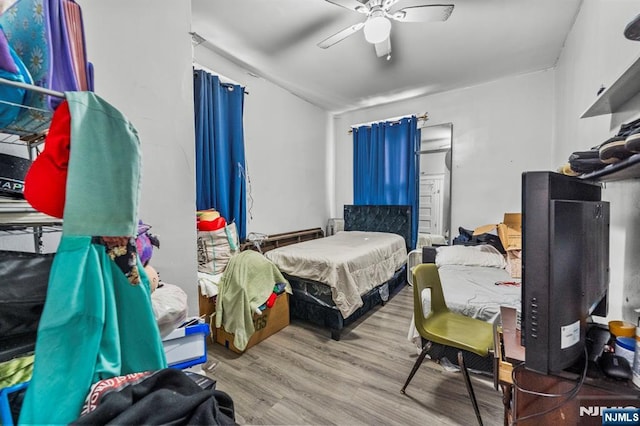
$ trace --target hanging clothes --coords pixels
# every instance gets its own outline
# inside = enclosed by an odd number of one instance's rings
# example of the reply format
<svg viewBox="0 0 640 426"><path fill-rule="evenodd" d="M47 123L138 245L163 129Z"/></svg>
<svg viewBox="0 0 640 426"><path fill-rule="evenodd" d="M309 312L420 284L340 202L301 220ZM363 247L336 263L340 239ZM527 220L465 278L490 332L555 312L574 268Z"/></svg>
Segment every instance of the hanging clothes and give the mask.
<svg viewBox="0 0 640 426"><path fill-rule="evenodd" d="M122 113L91 92L66 92L71 119L71 145L67 176L63 231L60 244L55 256L49 280L47 296L37 335L33 376L26 393L20 417L20 424L68 424L79 416L84 400L92 384L103 379L138 372L166 368L166 359L151 305L149 281L138 259L139 285L132 284L119 267L109 256L106 246L95 241L94 236L124 237L136 235L141 163L139 140L135 129Z"/></svg>
<svg viewBox="0 0 640 426"><path fill-rule="evenodd" d="M22 60L8 43L2 27L0 25L0 78L21 83L29 84L33 83L31 75ZM20 108L14 105L20 105L24 104L28 92L23 88L6 85L1 85L0 90L0 128L4 128L14 122L17 118L20 112Z"/></svg>
<svg viewBox="0 0 640 426"><path fill-rule="evenodd" d="M74 0L21 0L14 3L0 15L0 22L5 32L9 45L13 47L30 74L33 84L60 92L93 90L93 66L87 59L81 7ZM62 100L57 97L35 92L27 92L25 99L19 104L28 106L21 109L16 119L10 126L12 132L31 134L45 131L52 114Z"/></svg>
<svg viewBox="0 0 640 426"><path fill-rule="evenodd" d="M49 87L50 78L51 58L48 41L47 21L43 0L20 0L11 5L0 17L0 22L6 35L9 45L13 47L31 76L32 84L43 87ZM23 103L34 109L21 108L16 120L11 123L11 129L28 134L35 130L45 130L47 124L51 118L51 112L47 110L47 96L36 92L27 91Z"/></svg>

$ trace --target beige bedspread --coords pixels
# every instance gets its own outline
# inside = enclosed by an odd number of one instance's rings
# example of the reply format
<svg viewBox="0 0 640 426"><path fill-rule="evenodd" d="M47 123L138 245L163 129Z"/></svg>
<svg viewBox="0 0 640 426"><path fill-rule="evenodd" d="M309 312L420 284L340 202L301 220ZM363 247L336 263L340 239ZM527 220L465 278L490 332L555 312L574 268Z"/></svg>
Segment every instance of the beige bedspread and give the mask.
<svg viewBox="0 0 640 426"><path fill-rule="evenodd" d="M363 304L361 295L390 279L396 271L406 263L407 253L404 239L396 234L376 232L348 231L340 231L334 235L324 238L316 239L283 247L266 252L265 256L275 264L283 272L293 276L323 283L331 288L333 300L345 319Z"/></svg>

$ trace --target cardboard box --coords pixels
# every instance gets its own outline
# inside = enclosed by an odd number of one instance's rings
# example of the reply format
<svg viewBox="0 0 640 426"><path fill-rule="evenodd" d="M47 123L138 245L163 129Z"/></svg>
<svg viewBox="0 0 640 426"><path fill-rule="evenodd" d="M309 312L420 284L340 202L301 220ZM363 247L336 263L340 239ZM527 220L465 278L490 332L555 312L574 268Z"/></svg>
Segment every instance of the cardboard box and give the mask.
<svg viewBox="0 0 640 426"><path fill-rule="evenodd" d="M521 213L505 213L502 223L498 224L498 235L506 251L517 249L518 250L522 248L521 243Z"/></svg>
<svg viewBox="0 0 640 426"><path fill-rule="evenodd" d="M278 296L274 305L270 308L265 309L261 315L253 314L253 320L255 331L249 340L245 351L256 344L279 331L289 325L290 320L289 311L289 295L285 292ZM216 342L239 354L244 353L233 345L234 335L228 332L222 327L213 329ZM213 326L216 321L212 321Z"/></svg>
<svg viewBox="0 0 640 426"><path fill-rule="evenodd" d="M522 267L521 258L521 250L522 246L521 237L522 232L521 227L521 213L505 213L502 222L498 224L492 224L481 226L475 229L473 235L496 232L502 245L506 252L507 270L510 274L512 278L521 278L521 271Z"/></svg>
<svg viewBox="0 0 640 426"><path fill-rule="evenodd" d="M517 250L521 249L521 213L505 213L502 222L498 224L492 224L480 226L474 230L473 234L477 235L485 233L489 233L496 232L503 246L506 251L518 249Z"/></svg>
<svg viewBox="0 0 640 426"><path fill-rule="evenodd" d="M202 295L199 290L199 316L205 319L205 323L210 323L209 319L212 314L215 313L216 305L216 300L217 296L211 297L207 297Z"/></svg>
<svg viewBox="0 0 640 426"><path fill-rule="evenodd" d="M506 258L507 262L507 266L506 270L510 273L511 278L522 278L522 262L521 255L522 251L518 249L507 250Z"/></svg>
<svg viewBox="0 0 640 426"><path fill-rule="evenodd" d="M209 333L209 328L208 324L198 323L190 326L182 327L176 329L162 339L163 346L167 361L168 366L182 369L206 362L207 358L206 337Z"/></svg>

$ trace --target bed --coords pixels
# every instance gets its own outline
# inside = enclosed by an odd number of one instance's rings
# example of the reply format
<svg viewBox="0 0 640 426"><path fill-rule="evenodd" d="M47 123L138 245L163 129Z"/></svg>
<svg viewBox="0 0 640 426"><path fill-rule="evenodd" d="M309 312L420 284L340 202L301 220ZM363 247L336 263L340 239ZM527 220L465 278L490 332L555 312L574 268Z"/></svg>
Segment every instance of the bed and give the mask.
<svg viewBox="0 0 640 426"><path fill-rule="evenodd" d="M486 245L467 246L459 245L436 247L423 247L423 263L437 263L445 300L449 309L456 312L492 323L498 318L501 305L520 309L521 293L520 280L512 278L506 269L507 265L504 255L492 246ZM413 317L408 332L408 339L416 344L417 348L421 350L421 340L414 325ZM423 311L426 317L430 308L430 292L426 289L422 294Z"/></svg>
<svg viewBox="0 0 640 426"><path fill-rule="evenodd" d="M345 230L328 237L311 240L267 251L264 255L279 268L292 286L292 296L290 302L291 316L328 328L334 341L340 339L342 330L376 306L384 303L406 284L406 262L409 243L411 239L411 219L410 206L367 206L345 205L344 210Z"/></svg>

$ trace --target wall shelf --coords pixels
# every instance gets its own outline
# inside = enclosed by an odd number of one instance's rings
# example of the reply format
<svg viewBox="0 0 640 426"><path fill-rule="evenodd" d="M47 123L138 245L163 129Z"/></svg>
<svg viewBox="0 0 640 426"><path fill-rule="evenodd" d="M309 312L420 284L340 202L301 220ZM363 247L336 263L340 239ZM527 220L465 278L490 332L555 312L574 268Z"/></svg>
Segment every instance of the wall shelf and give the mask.
<svg viewBox="0 0 640 426"><path fill-rule="evenodd" d="M614 113L619 111L623 105L640 93L640 57L637 57L609 87L604 90L590 107L582 114L580 118L585 118ZM599 182L609 182L629 179L640 178L640 153L619 162L608 165L599 170L585 174L580 176L581 179L591 180Z"/></svg>
<svg viewBox="0 0 640 426"><path fill-rule="evenodd" d="M603 91L592 105L582 114L580 118L592 117L616 112L623 105L633 97L640 92L640 57L638 57L607 89Z"/></svg>
<svg viewBox="0 0 640 426"><path fill-rule="evenodd" d="M640 177L640 154L635 154L632 156L619 162L611 164L599 170L582 175L579 177L582 179L592 180L600 182L608 182L638 178Z"/></svg>

